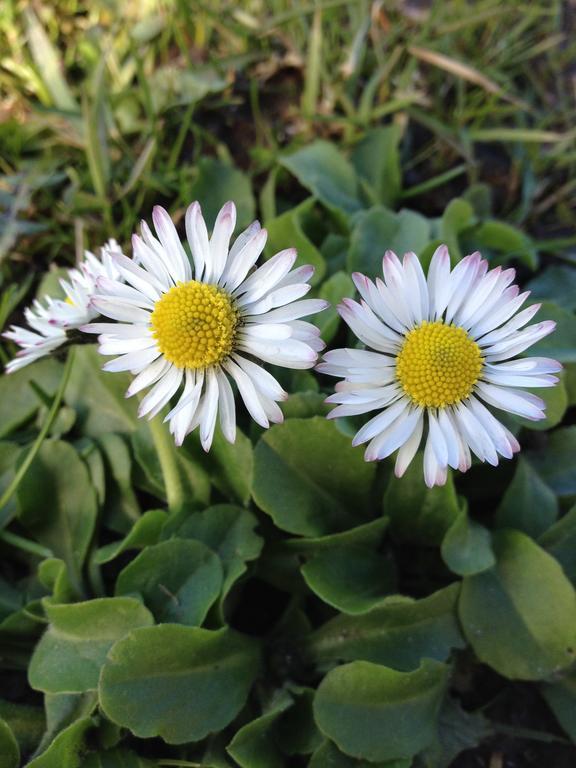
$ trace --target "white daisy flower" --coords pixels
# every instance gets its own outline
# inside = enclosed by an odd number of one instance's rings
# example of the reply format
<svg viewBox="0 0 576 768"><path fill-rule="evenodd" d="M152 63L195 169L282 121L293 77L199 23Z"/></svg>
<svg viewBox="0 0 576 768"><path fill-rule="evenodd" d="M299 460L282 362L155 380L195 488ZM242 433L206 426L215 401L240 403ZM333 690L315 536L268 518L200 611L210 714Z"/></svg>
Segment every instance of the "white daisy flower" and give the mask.
<svg viewBox="0 0 576 768"><path fill-rule="evenodd" d="M234 442L236 429L235 403L230 380L234 382L252 418L264 428L284 418L277 402L288 397L274 377L252 359L299 370L313 367L323 345L317 327L299 318L321 311L328 303L314 299L299 301L310 289L308 282L314 271L310 265L292 269L297 255L294 249L283 250L251 273L266 243L267 233L255 221L228 248L236 223L236 208L230 201L219 212L210 238L198 203L193 203L186 212L185 225L193 262L188 257L168 213L157 205L152 212L157 238L142 221L142 236L133 235L134 260L118 255L114 260L126 284L102 277L98 282L107 295L97 295L91 302L100 313L118 322L113 324L95 323L83 327L85 331L99 334L100 352L105 355L120 355L103 366L106 371L129 371L137 375L126 393L129 397L152 385L140 403L139 415L153 418L184 385L178 401L166 418L177 445L181 445L185 437L198 426L204 450L211 448L218 413L222 431L228 442Z"/></svg>
<svg viewBox="0 0 576 768"><path fill-rule="evenodd" d="M66 300L45 297L45 303L35 300L32 306L25 309L24 316L30 328L24 328L14 325L3 335L21 347L15 358L6 365L6 372L11 373L54 351L69 339L67 332L76 329L96 318L99 312L89 303L96 290L96 282L101 276L120 280L120 276L114 264L113 255L122 253L115 240L109 240L101 250L101 259L89 251L85 251L84 260L77 268L68 271L68 279L61 279L60 283L66 295Z"/></svg>
<svg viewBox="0 0 576 768"><path fill-rule="evenodd" d="M510 458L520 449L516 438L493 415L486 405L533 420L545 418L543 400L517 387L549 387L558 383L555 375L562 367L557 361L540 357L514 358L555 329L555 322L546 321L525 327L540 307L539 303L517 312L530 294L512 284L516 271L499 267L491 270L478 252L465 257L451 270L448 249L443 245L435 251L426 279L416 254L407 252L402 262L389 250L383 258L383 278L374 282L358 272L352 276L362 299L361 304L346 298L339 308L340 314L367 349L341 349L327 352L318 371L343 378L327 401L338 404L329 417L352 416L373 411L379 412L357 432L352 444L368 443L365 460L380 460L398 450L395 473L400 478L414 458L427 426L424 456L424 477L428 487L445 484L448 466L465 472L471 465L471 453L495 466L500 456Z"/></svg>

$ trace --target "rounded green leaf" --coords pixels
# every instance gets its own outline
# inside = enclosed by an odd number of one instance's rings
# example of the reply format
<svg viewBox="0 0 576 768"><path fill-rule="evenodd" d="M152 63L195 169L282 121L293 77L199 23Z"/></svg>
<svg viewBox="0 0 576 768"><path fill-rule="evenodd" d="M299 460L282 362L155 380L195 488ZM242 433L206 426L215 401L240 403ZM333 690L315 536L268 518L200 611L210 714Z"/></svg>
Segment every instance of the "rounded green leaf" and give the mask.
<svg viewBox="0 0 576 768"><path fill-rule="evenodd" d="M301 567L302 574L310 589L323 600L344 613L355 614L363 614L375 607L388 594L394 589L394 573L391 561L375 550L366 546L348 544L318 551Z"/></svg>
<svg viewBox="0 0 576 768"><path fill-rule="evenodd" d="M535 538L541 535L553 525L558 515L558 504L556 496L535 470L524 458L518 458L515 474L504 494L496 511L496 523L499 528L513 528L521 531Z"/></svg>
<svg viewBox="0 0 576 768"><path fill-rule="evenodd" d="M254 532L258 521L252 512L233 505L222 504L210 507L202 512L190 514L176 532L179 537L198 540L212 549L220 558L224 572L224 578L222 590L224 596L233 584L246 570L246 562L257 558L262 548L263 539Z"/></svg>
<svg viewBox="0 0 576 768"><path fill-rule="evenodd" d="M21 511L20 518L23 524L39 542L50 548L55 555L65 561L76 581L89 547L96 520L97 508L96 495L86 467L72 446L63 441L45 441L19 486L18 497Z"/></svg>
<svg viewBox="0 0 576 768"><path fill-rule="evenodd" d="M209 734L221 730L231 722L243 706L259 667L259 650L256 642L231 630L224 629L217 631L168 624L136 630L114 645L102 670L99 689L101 707L113 722L129 729L140 738L161 736L167 743L176 744L201 740Z"/></svg>
<svg viewBox="0 0 576 768"><path fill-rule="evenodd" d="M45 605L46 614L51 623L36 647L29 666L29 682L33 689L54 693L78 693L97 688L100 670L110 646L134 628L153 625L153 619L149 611L136 599L125 597L101 598L80 603L61 605Z"/></svg>
<svg viewBox="0 0 576 768"><path fill-rule="evenodd" d="M270 515L279 528L299 535L319 536L356 525L368 505L369 494L375 475L375 466L364 461L362 451L352 448L350 439L339 431L334 423L319 417L308 419L293 419L269 429L260 440L255 450L255 470L253 496L259 507Z"/></svg>
<svg viewBox="0 0 576 768"><path fill-rule="evenodd" d="M425 660L417 670L406 673L368 662L356 661L336 668L328 673L318 688L314 704L315 717L320 730L346 754L374 762L412 757L430 744L435 737L439 710L448 680L449 668L441 663Z"/></svg>
<svg viewBox="0 0 576 768"><path fill-rule="evenodd" d="M4 720L0 718L0 768L17 768L20 764L20 752L18 744L10 726Z"/></svg>
<svg viewBox="0 0 576 768"><path fill-rule="evenodd" d="M305 656L315 665L324 666L343 661L364 660L392 667L399 670L410 671L416 669L423 657L444 661L448 658L453 648L462 648L465 644L459 628L456 612L459 584L454 584L423 599L415 601L405 598L389 598L380 606L361 616L337 616L324 624L307 636L304 645Z"/></svg>
<svg viewBox="0 0 576 768"><path fill-rule="evenodd" d="M576 645L576 594L559 563L524 534L512 530L496 532L492 538L497 564L488 571L464 578L459 605L459 612L465 635L479 658L502 675L512 679L537 680L546 678L572 664Z"/></svg>
<svg viewBox="0 0 576 768"><path fill-rule="evenodd" d="M455 520L447 532L442 543L441 550L442 558L451 571L459 575L471 575L485 570L493 566L496 561L492 550L491 539L489 531L481 525L470 519L464 509Z"/></svg>
<svg viewBox="0 0 576 768"><path fill-rule="evenodd" d="M200 541L173 539L146 548L119 574L116 586L116 595L140 593L146 604L159 621L180 623L195 626L202 623L209 609L218 597L222 584L222 567L218 556Z"/></svg>
<svg viewBox="0 0 576 768"><path fill-rule="evenodd" d="M325 741L314 753L309 764L309 768L410 768L412 761L411 759L401 760L370 762L366 760L359 760L348 756L339 751L333 743L329 741Z"/></svg>

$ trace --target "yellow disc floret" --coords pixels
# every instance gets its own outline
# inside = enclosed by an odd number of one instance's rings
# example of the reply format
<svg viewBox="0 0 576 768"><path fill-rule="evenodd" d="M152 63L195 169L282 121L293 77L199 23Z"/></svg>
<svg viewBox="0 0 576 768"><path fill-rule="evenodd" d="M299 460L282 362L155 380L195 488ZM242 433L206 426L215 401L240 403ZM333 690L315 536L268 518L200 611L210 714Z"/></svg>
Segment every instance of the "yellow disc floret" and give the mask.
<svg viewBox="0 0 576 768"><path fill-rule="evenodd" d="M396 375L405 393L419 406L439 408L454 404L468 397L479 377L483 363L479 346L471 339L463 328L445 324L441 321L423 323L409 332L397 358Z"/></svg>
<svg viewBox="0 0 576 768"><path fill-rule="evenodd" d="M234 308L228 295L218 287L193 280L173 287L157 301L151 316L152 329L160 350L166 359L179 368L199 369L218 363L228 356L232 350L238 319L238 313Z"/></svg>

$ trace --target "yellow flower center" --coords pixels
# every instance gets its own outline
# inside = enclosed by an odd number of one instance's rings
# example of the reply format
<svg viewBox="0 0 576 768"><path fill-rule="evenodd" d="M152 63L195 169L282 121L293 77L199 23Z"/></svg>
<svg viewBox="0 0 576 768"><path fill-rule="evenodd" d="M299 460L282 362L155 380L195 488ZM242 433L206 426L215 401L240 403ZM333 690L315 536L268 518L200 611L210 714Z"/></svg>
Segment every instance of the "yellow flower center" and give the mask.
<svg viewBox="0 0 576 768"><path fill-rule="evenodd" d="M405 393L419 406L439 408L454 404L468 397L479 377L483 363L479 346L469 337L463 328L445 324L441 321L430 322L426 321L408 333L397 359L396 374Z"/></svg>
<svg viewBox="0 0 576 768"><path fill-rule="evenodd" d="M68 296L67 296L65 300L65 304L66 303L71 306L75 306L75 304L73 300Z"/></svg>
<svg viewBox="0 0 576 768"><path fill-rule="evenodd" d="M166 359L179 368L203 368L222 361L232 350L238 319L238 313L233 307L228 295L217 287L192 280L186 283L181 283L173 287L157 301L151 316L152 329L160 350Z"/></svg>

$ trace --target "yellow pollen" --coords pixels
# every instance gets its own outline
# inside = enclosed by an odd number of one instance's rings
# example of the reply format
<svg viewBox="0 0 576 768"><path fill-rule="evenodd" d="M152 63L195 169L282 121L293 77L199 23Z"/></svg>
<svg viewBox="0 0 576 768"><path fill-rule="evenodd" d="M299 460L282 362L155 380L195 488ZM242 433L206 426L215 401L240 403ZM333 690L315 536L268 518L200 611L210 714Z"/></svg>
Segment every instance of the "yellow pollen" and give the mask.
<svg viewBox="0 0 576 768"><path fill-rule="evenodd" d="M454 404L468 397L479 377L483 362L479 346L469 337L463 328L445 324L441 321L430 322L426 321L408 333L397 358L396 375L405 393L419 406L440 408Z"/></svg>
<svg viewBox="0 0 576 768"><path fill-rule="evenodd" d="M192 280L186 283L181 283L173 287L157 301L151 316L152 329L160 350L166 359L177 367L194 369L203 368L222 361L232 351L238 319L238 313L233 307L228 295L217 287Z"/></svg>
<svg viewBox="0 0 576 768"><path fill-rule="evenodd" d="M66 303L71 306L75 306L75 304L73 300L68 296L67 296L65 300L65 304Z"/></svg>

